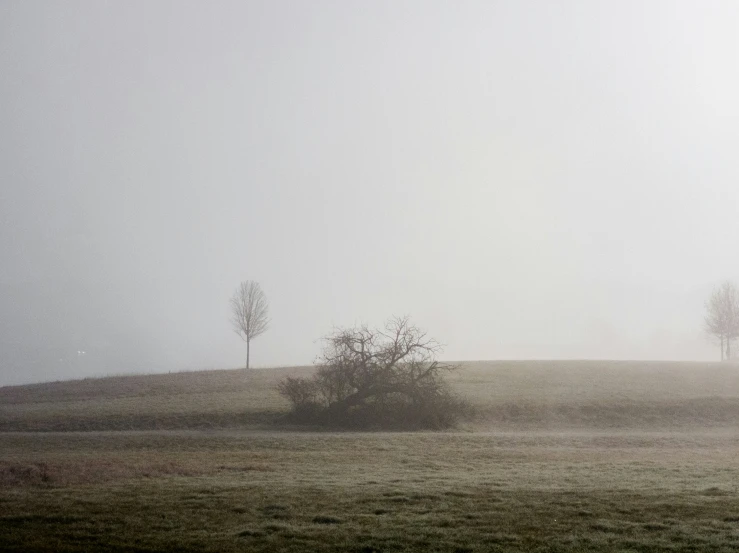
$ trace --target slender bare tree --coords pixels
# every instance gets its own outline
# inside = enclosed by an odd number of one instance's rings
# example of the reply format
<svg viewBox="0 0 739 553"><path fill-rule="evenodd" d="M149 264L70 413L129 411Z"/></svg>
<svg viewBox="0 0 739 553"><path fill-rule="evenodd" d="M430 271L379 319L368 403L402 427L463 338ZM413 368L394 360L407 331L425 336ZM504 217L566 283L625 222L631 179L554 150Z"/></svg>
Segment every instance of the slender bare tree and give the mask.
<svg viewBox="0 0 739 553"><path fill-rule="evenodd" d="M249 369L250 349L251 340L263 334L268 328L269 323L268 312L268 302L258 282L254 281L242 281L231 299L232 315L232 323L235 331L247 344L246 368Z"/></svg>
<svg viewBox="0 0 739 553"><path fill-rule="evenodd" d="M714 291L706 303L706 314L704 320L705 331L718 340L721 348L721 360L732 358L731 347L732 341L739 337L739 290L731 281L725 281Z"/></svg>

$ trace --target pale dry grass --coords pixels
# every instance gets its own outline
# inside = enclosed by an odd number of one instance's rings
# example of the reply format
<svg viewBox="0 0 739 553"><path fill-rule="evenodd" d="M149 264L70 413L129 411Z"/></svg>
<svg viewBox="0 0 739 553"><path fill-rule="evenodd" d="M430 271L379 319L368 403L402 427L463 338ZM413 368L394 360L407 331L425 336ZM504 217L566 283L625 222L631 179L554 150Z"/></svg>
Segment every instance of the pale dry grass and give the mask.
<svg viewBox="0 0 739 553"><path fill-rule="evenodd" d="M640 428L658 429L712 427L733 427L739 425L739 365L723 363L632 362L600 361L499 361L495 362L467 362L449 376L453 388L477 408L477 418L466 426L471 429ZM276 391L276 383L287 375L311 373L311 367L258 370L224 370L155 375L117 377L0 388L0 430L107 430L210 428L272 428L290 407Z"/></svg>
<svg viewBox="0 0 739 553"><path fill-rule="evenodd" d="M646 361L595 361L483 361L462 363L462 370L453 377L454 385L462 395L480 406L517 401L536 403L584 403L625 400L630 401L663 401L684 400L710 397L739 398L739 364L726 363Z"/></svg>
<svg viewBox="0 0 739 553"><path fill-rule="evenodd" d="M276 383L287 375L304 374L312 370L307 366L262 370L221 370L149 375L122 376L0 388L0 430L77 430L215 427L257 425L288 409L288 404L276 391Z"/></svg>

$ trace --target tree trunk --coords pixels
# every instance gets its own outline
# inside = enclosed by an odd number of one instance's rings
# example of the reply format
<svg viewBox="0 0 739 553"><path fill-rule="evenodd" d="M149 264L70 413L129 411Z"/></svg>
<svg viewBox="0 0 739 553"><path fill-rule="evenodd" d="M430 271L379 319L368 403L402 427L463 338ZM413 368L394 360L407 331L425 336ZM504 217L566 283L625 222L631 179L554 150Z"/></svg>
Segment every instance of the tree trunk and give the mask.
<svg viewBox="0 0 739 553"><path fill-rule="evenodd" d="M731 360L731 342L729 338L727 338L726 343L726 360Z"/></svg>
<svg viewBox="0 0 739 553"><path fill-rule="evenodd" d="M247 340L247 352L246 365L246 369L249 369L249 365L250 349L250 342L251 341Z"/></svg>
<svg viewBox="0 0 739 553"><path fill-rule="evenodd" d="M722 335L720 338L721 360L722 361L724 361L724 338Z"/></svg>

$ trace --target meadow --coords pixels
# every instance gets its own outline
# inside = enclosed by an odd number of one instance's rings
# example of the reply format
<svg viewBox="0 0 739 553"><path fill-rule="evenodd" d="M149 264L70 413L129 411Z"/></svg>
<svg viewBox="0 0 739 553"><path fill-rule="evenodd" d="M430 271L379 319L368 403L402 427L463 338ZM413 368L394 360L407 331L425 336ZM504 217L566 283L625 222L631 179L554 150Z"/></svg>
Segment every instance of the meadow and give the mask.
<svg viewBox="0 0 739 553"><path fill-rule="evenodd" d="M273 389L281 376L312 370L307 368L220 371L108 378L0 388L0 542L3 551L531 551L739 551L739 368L725 363L542 362L470 362L450 377L454 387L477 407L476 417L450 432L329 432L289 427L280 421L287 406Z"/></svg>

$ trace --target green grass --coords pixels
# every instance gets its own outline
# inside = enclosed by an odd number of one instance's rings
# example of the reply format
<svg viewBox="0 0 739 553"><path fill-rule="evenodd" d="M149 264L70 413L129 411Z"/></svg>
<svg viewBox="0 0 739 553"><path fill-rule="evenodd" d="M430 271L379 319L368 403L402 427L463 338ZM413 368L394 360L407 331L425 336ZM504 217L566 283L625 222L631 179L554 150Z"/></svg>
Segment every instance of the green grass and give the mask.
<svg viewBox="0 0 739 553"><path fill-rule="evenodd" d="M652 552L739 551L739 368L728 364L581 362L470 362L450 378L455 389L477 407L478 415L455 432L381 433L299 432L280 423L287 406L273 388L282 376L311 369L240 370L106 378L0 389L0 551L347 551L356 552L427 551Z"/></svg>

